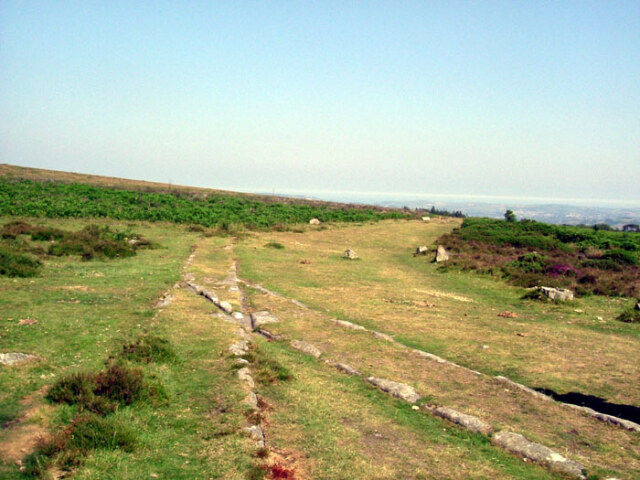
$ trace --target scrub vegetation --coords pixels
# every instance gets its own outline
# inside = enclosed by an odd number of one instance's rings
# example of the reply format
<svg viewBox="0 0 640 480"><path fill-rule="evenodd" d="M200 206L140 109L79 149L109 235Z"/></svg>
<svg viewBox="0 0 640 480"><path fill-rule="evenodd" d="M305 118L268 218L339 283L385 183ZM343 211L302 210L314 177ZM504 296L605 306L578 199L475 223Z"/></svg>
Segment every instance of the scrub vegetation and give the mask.
<svg viewBox="0 0 640 480"><path fill-rule="evenodd" d="M262 229L291 224L308 222L312 218L317 218L324 222L353 222L376 221L389 218L404 218L410 215L396 210L386 211L354 206L329 206L321 204L287 203L260 200L236 195L192 193L181 190L170 192L140 191L73 183L47 182L11 178L0 176L0 215L58 218L109 218L121 220L141 220L191 224L231 229L236 225L251 229Z"/></svg>
<svg viewBox="0 0 640 480"><path fill-rule="evenodd" d="M436 242L445 246L453 255L445 268L456 268L490 274L504 278L514 285L528 287L540 285L571 288L579 295L594 294L612 296L640 296L640 234L581 227L551 225L530 220L504 221L482 218L467 218L458 229L439 238Z"/></svg>

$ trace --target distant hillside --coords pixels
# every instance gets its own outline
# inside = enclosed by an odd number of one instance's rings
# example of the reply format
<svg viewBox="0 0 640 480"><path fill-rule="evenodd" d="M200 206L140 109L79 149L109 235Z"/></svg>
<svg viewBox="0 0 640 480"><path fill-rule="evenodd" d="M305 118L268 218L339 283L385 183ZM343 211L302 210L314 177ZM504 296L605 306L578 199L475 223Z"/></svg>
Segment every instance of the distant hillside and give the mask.
<svg viewBox="0 0 640 480"><path fill-rule="evenodd" d="M261 202L317 206L336 208L367 209L382 212L400 212L401 208L352 203L331 202L306 198L237 192L217 189L188 186L104 176L17 166L6 164L0 164L0 178L31 180L41 182L56 182L68 184L81 184L99 187L145 192L181 194L188 194L196 198L204 198L211 195L220 195L242 197Z"/></svg>
<svg viewBox="0 0 640 480"><path fill-rule="evenodd" d="M217 227L227 231L234 225L252 229L271 228L283 225L309 222L313 217L323 221L352 222L373 221L389 218L410 218L409 213L396 209L385 209L362 205L351 205L318 201L246 194L209 189L177 186L112 178L0 165L0 215L58 218L110 218L124 220L162 221L202 225L206 227Z"/></svg>

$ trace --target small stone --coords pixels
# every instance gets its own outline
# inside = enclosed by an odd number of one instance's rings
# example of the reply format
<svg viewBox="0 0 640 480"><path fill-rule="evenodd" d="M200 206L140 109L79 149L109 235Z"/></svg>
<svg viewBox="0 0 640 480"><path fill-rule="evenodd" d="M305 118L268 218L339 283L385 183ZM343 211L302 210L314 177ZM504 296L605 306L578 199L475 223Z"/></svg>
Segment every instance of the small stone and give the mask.
<svg viewBox="0 0 640 480"><path fill-rule="evenodd" d="M252 426L244 428L244 431L255 441L256 441L259 447L262 448L265 446L265 438L264 433L261 427L257 425L252 425Z"/></svg>
<svg viewBox="0 0 640 480"><path fill-rule="evenodd" d="M309 222L310 225L319 225L321 223L319 219L315 218L312 218Z"/></svg>
<svg viewBox="0 0 640 480"><path fill-rule="evenodd" d="M445 262L445 261L449 260L449 256L444 246L440 245L437 248L436 255L434 261L437 263Z"/></svg>
<svg viewBox="0 0 640 480"><path fill-rule="evenodd" d="M242 320L244 319L244 315L240 312L234 312L233 311L232 316L235 320Z"/></svg>
<svg viewBox="0 0 640 480"><path fill-rule="evenodd" d="M491 348L487 345L482 345L481 349L482 348L483 349L487 349Z"/></svg>
<svg viewBox="0 0 640 480"><path fill-rule="evenodd" d="M229 350L233 355L238 356L243 356L247 354L248 352L248 342L245 340L240 340L232 344L229 348Z"/></svg>
<svg viewBox="0 0 640 480"><path fill-rule="evenodd" d="M425 217L421 217L421 220L424 222L430 222L431 220L431 218L427 216L423 216Z"/></svg>
<svg viewBox="0 0 640 480"><path fill-rule="evenodd" d="M349 375L358 375L362 374L359 371L347 364L341 363L336 363L335 366L337 369Z"/></svg>
<svg viewBox="0 0 640 480"><path fill-rule="evenodd" d="M27 319L20 319L18 323L18 325L33 325L38 323L38 320L30 318L25 318Z"/></svg>
<svg viewBox="0 0 640 480"><path fill-rule="evenodd" d="M331 319L331 321L345 328L347 328L353 330L366 330L365 327L358 325L348 321L335 319Z"/></svg>
<svg viewBox="0 0 640 480"><path fill-rule="evenodd" d="M485 435L487 435L493 431L493 427L486 422L474 416L462 413L448 407L443 407L432 408L432 412L439 417L444 418L454 423L462 426L468 430Z"/></svg>
<svg viewBox="0 0 640 480"><path fill-rule="evenodd" d="M584 310L580 309L574 309L574 312L577 313L584 313Z"/></svg>
<svg viewBox="0 0 640 480"><path fill-rule="evenodd" d="M291 346L296 349L314 357L319 358L322 354L320 350L308 342L299 340L295 340L291 342Z"/></svg>
<svg viewBox="0 0 640 480"><path fill-rule="evenodd" d="M422 255L426 255L428 252L428 248L425 246L418 246L416 249L415 253L414 251L414 256Z"/></svg>
<svg viewBox="0 0 640 480"><path fill-rule="evenodd" d="M252 377L248 368L246 367L245 367L238 370L238 375L239 379L247 384L251 389L255 388L255 383Z"/></svg>
<svg viewBox="0 0 640 480"><path fill-rule="evenodd" d="M353 260L359 259L359 255L354 251L352 249L348 249L344 251L343 258Z"/></svg>
<svg viewBox="0 0 640 480"><path fill-rule="evenodd" d="M509 311L505 311L497 314L498 317L507 318L518 318L518 315L514 312Z"/></svg>
<svg viewBox="0 0 640 480"><path fill-rule="evenodd" d="M218 307L228 314L230 314L233 312L233 308L231 304L229 302L225 301L221 301L220 303L219 301Z"/></svg>
<svg viewBox="0 0 640 480"><path fill-rule="evenodd" d="M244 400L244 403L251 408L255 410L259 409L258 408L258 400L256 395L254 392L250 392Z"/></svg>
<svg viewBox="0 0 640 480"><path fill-rule="evenodd" d="M252 328L255 328L265 324L274 323L279 322L279 319L268 311L260 311L251 313L250 317L251 319L251 324Z"/></svg>
<svg viewBox="0 0 640 480"><path fill-rule="evenodd" d="M382 339L386 341L392 342L396 342L395 341L390 335L375 331L371 331L372 335L377 338Z"/></svg>
<svg viewBox="0 0 640 480"><path fill-rule="evenodd" d="M595 318L599 321L602 321L603 319L603 317L599 316Z"/></svg>
<svg viewBox="0 0 640 480"><path fill-rule="evenodd" d="M412 387L408 385L383 378L369 377L365 380L383 391L388 393L409 403L415 403L423 397Z"/></svg>
<svg viewBox="0 0 640 480"><path fill-rule="evenodd" d="M4 365L8 366L17 365L31 360L35 360L37 357L33 355L23 353L15 352L9 353L0 353L0 365Z"/></svg>

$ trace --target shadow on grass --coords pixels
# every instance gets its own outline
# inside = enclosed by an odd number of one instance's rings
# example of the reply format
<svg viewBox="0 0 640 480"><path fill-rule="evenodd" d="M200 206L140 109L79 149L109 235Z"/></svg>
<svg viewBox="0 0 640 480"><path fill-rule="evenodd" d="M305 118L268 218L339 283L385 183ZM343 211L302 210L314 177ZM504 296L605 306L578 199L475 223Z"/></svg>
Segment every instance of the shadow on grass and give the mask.
<svg viewBox="0 0 640 480"><path fill-rule="evenodd" d="M629 405L611 403L600 397L574 392L560 394L550 389L540 388L533 388L537 391L549 396L558 401L575 405L588 407L598 412L628 420L636 423L640 423L640 407Z"/></svg>

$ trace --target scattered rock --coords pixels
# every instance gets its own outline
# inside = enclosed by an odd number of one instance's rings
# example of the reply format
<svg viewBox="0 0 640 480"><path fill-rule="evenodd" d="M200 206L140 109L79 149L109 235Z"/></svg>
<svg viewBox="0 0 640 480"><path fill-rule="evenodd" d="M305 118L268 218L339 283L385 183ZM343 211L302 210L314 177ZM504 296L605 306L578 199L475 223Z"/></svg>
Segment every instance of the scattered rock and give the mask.
<svg viewBox="0 0 640 480"><path fill-rule="evenodd" d="M563 301L569 301L574 299L574 294L572 290L567 289L548 287L539 287L539 291L548 298L552 300Z"/></svg>
<svg viewBox="0 0 640 480"><path fill-rule="evenodd" d="M514 312L509 311L505 311L497 314L498 317L507 318L518 318L518 315Z"/></svg>
<svg viewBox="0 0 640 480"><path fill-rule="evenodd" d="M395 342L395 341L390 335L375 331L373 331L371 332L374 337L385 340L391 342Z"/></svg>
<svg viewBox="0 0 640 480"><path fill-rule="evenodd" d="M220 301L217 305L220 309L224 311L225 313L230 314L233 312L233 308L231 304L229 302L225 301Z"/></svg>
<svg viewBox="0 0 640 480"><path fill-rule="evenodd" d="M256 395L254 392L250 392L244 400L244 404L248 406L254 410L258 410L258 400Z"/></svg>
<svg viewBox="0 0 640 480"><path fill-rule="evenodd" d="M437 362L438 363L447 364L452 363L438 356L421 350L416 349L412 349L412 353L418 356L424 357Z"/></svg>
<svg viewBox="0 0 640 480"><path fill-rule="evenodd" d="M238 370L238 375L239 379L247 384L250 389L254 389L255 387L255 383L252 377L248 368L246 367L245 367Z"/></svg>
<svg viewBox="0 0 640 480"><path fill-rule="evenodd" d="M274 323L279 322L279 319L268 311L260 311L252 313L250 316L251 320L251 324L252 328L255 328L265 324Z"/></svg>
<svg viewBox="0 0 640 480"><path fill-rule="evenodd" d="M312 218L309 222L310 225L318 225L322 222L320 220L316 218Z"/></svg>
<svg viewBox="0 0 640 480"><path fill-rule="evenodd" d="M448 407L441 406L431 409L432 413L442 418L444 418L454 423L462 426L468 430L485 435L487 435L493 431L493 427L486 422L474 416L462 413Z"/></svg>
<svg viewBox="0 0 640 480"><path fill-rule="evenodd" d="M244 428L244 431L249 435L251 439L257 442L258 447L264 448L265 444L265 438L264 433L262 429L259 425L252 425L252 426Z"/></svg>
<svg viewBox="0 0 640 480"><path fill-rule="evenodd" d="M170 305L174 298L173 295L166 293L168 294L165 294L160 298L156 304L156 308L164 308Z"/></svg>
<svg viewBox="0 0 640 480"><path fill-rule="evenodd" d="M307 341L295 340L291 342L291 346L296 349L314 357L318 358L322 355L321 351Z"/></svg>
<svg viewBox="0 0 640 480"><path fill-rule="evenodd" d="M345 328L347 328L353 330L366 330L366 328L348 321L335 319L333 319L329 320Z"/></svg>
<svg viewBox="0 0 640 480"><path fill-rule="evenodd" d="M20 319L18 323L18 325L33 325L38 323L38 321L37 319L27 318L25 319Z"/></svg>
<svg viewBox="0 0 640 480"><path fill-rule="evenodd" d="M437 249L434 261L437 263L445 262L445 261L449 260L449 256L445 248L441 245L437 247Z"/></svg>
<svg viewBox="0 0 640 480"><path fill-rule="evenodd" d="M359 371L347 364L341 363L336 363L335 366L337 369L349 375L362 375Z"/></svg>
<svg viewBox="0 0 640 480"><path fill-rule="evenodd" d="M244 315L240 312L234 312L233 311L232 316L234 319L239 321L244 319Z"/></svg>
<svg viewBox="0 0 640 480"><path fill-rule="evenodd" d="M19 364L33 360L35 360L37 357L34 355L16 352L9 353L0 353L0 365L10 366Z"/></svg>
<svg viewBox="0 0 640 480"><path fill-rule="evenodd" d="M310 265L311 263L311 261L304 259L302 260L300 260L299 263L303 265Z"/></svg>
<svg viewBox="0 0 640 480"><path fill-rule="evenodd" d="M354 251L352 249L348 249L344 251L343 258L352 260L359 259L359 255Z"/></svg>
<svg viewBox="0 0 640 480"><path fill-rule="evenodd" d="M430 222L431 220L431 218L427 216L423 217L421 217L421 220L424 222Z"/></svg>
<svg viewBox="0 0 640 480"><path fill-rule="evenodd" d="M577 313L584 313L584 310L580 309L574 309L574 312Z"/></svg>
<svg viewBox="0 0 640 480"><path fill-rule="evenodd" d="M383 391L388 393L409 403L415 403L421 399L421 395L412 387L408 385L390 380L376 377L369 377L365 380Z"/></svg>
<svg viewBox="0 0 640 480"><path fill-rule="evenodd" d="M528 336L526 334L521 332L517 332L516 335L520 337L524 337Z"/></svg>
<svg viewBox="0 0 640 480"><path fill-rule="evenodd" d="M240 357L246 355L248 352L248 342L245 340L239 340L233 344L229 347L229 351L234 355Z"/></svg>
<svg viewBox="0 0 640 480"><path fill-rule="evenodd" d="M492 436L491 441L496 445L523 458L542 464L554 471L562 473L578 479L584 479L584 466L574 461L567 459L558 453L553 451L547 447L527 440L524 436L508 431L502 431Z"/></svg>
<svg viewBox="0 0 640 480"><path fill-rule="evenodd" d="M414 251L414 256L422 255L426 255L428 252L428 248L425 246L418 246L416 249L415 253Z"/></svg>

